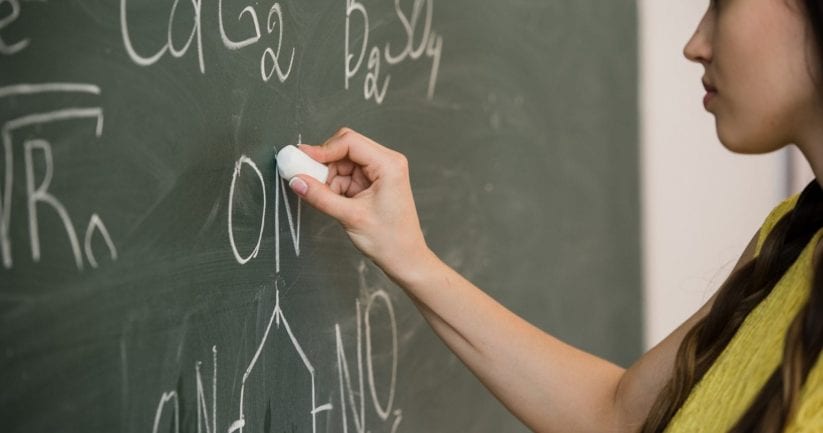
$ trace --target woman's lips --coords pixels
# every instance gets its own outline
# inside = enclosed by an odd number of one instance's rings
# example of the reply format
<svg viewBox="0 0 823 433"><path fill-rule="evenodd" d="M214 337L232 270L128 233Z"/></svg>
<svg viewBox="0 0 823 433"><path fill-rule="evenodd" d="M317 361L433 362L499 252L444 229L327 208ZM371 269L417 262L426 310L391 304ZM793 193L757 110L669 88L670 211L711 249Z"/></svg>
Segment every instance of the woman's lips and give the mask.
<svg viewBox="0 0 823 433"><path fill-rule="evenodd" d="M706 109L708 109L709 105L716 95L716 92L707 92L703 99L703 104Z"/></svg>
<svg viewBox="0 0 823 433"><path fill-rule="evenodd" d="M704 89L706 90L706 94L703 99L704 108L708 109L710 102L716 97L717 93L717 89L712 85L708 82L704 80L703 83Z"/></svg>

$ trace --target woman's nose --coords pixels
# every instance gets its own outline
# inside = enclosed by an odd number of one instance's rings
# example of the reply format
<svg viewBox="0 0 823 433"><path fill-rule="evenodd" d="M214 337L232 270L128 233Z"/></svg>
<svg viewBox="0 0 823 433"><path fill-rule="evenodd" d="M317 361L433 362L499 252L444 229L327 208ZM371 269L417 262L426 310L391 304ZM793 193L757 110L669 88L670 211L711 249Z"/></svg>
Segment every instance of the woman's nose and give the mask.
<svg viewBox="0 0 823 433"><path fill-rule="evenodd" d="M712 54L710 39L710 35L712 22L712 18L708 15L712 12L708 11L703 17L692 36L684 48L683 53L686 58L694 62L705 64L710 62Z"/></svg>

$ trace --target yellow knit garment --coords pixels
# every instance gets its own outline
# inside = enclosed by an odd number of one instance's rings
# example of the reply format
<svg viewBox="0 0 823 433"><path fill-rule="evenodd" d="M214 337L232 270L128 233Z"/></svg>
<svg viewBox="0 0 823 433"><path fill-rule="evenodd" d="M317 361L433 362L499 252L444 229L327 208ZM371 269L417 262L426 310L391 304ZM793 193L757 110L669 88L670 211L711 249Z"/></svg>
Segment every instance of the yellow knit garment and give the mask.
<svg viewBox="0 0 823 433"><path fill-rule="evenodd" d="M766 299L750 313L728 345L702 379L694 388L684 404L673 418L665 432L669 433L692 432L727 432L739 419L748 408L772 373L782 362L782 352L786 331L799 310L807 301L811 285L812 261L815 247L823 234L823 229L817 233ZM786 429L785 433L823 433L823 363L818 360L802 388L799 409ZM795 207L798 196L793 196L776 207L768 217L759 232L756 254L760 253L764 240L780 218Z"/></svg>

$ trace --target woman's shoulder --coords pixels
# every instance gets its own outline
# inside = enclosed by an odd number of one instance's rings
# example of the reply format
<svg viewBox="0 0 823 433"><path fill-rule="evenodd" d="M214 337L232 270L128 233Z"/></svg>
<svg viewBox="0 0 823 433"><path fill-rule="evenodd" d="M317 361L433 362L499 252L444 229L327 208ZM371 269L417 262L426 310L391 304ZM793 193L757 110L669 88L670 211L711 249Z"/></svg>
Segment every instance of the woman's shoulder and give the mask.
<svg viewBox="0 0 823 433"><path fill-rule="evenodd" d="M759 232L755 255L758 255L765 240L768 235L772 230L779 220L794 208L799 198L799 194L796 194L789 197L776 206L769 214L762 225Z"/></svg>

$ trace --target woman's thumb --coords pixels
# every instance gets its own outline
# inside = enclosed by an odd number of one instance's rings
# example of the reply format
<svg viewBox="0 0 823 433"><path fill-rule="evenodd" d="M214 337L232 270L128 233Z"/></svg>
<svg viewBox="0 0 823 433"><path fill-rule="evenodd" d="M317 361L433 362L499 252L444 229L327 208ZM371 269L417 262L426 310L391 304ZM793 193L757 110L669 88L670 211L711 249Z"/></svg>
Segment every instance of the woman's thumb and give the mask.
<svg viewBox="0 0 823 433"><path fill-rule="evenodd" d="M324 213L342 222L346 222L352 206L351 200L335 193L326 185L309 176L300 175L291 179L289 183L290 188L307 203Z"/></svg>

